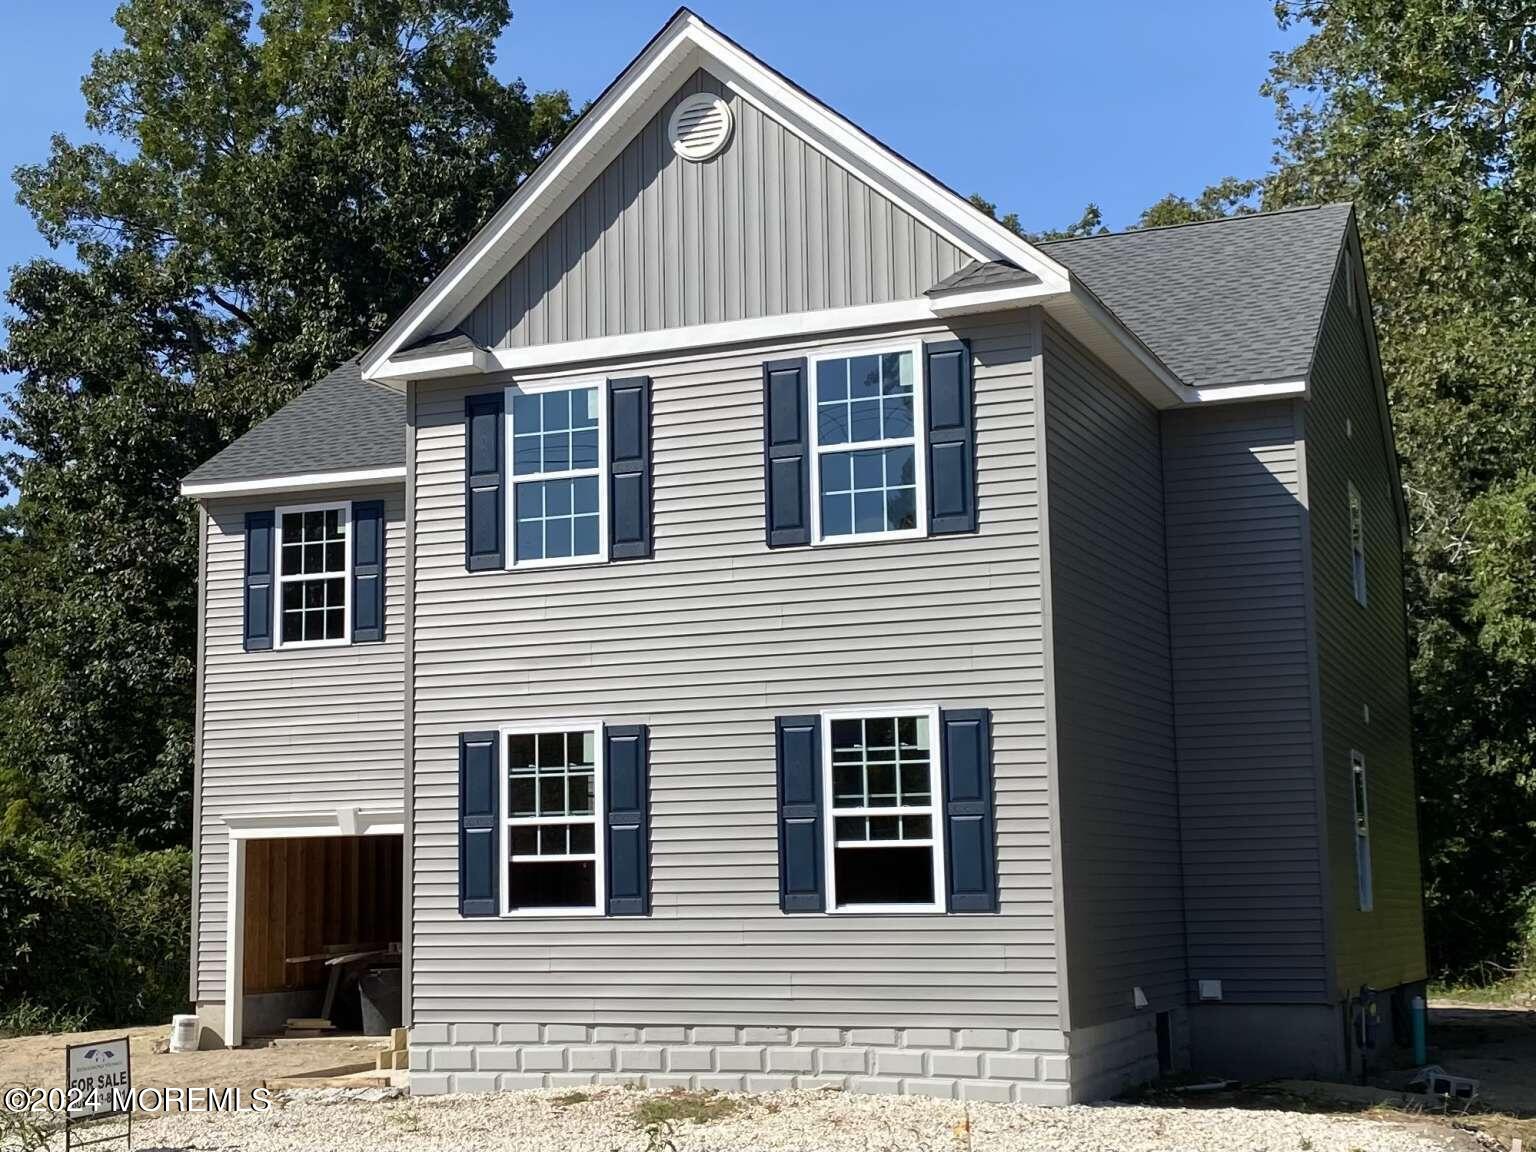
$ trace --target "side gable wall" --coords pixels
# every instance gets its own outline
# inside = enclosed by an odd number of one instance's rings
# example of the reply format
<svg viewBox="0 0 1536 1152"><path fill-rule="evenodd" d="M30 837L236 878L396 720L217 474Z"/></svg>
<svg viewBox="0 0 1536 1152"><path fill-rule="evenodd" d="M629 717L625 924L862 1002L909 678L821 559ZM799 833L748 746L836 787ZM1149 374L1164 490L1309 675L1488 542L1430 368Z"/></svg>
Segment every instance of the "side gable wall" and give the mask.
<svg viewBox="0 0 1536 1152"><path fill-rule="evenodd" d="M965 254L700 69L695 73L523 258L479 303L461 326L479 343L493 347L519 347L912 298L969 261ZM706 90L726 98L735 119L732 136L722 154L698 164L677 157L667 139L667 120L683 96Z"/></svg>
<svg viewBox="0 0 1536 1152"><path fill-rule="evenodd" d="M1312 398L1305 409L1306 469L1317 643L1330 888L1336 943L1335 981L1341 993L1366 984L1385 989L1426 976L1415 790L1411 752L1406 643L1400 535L1380 409L1360 314L1350 309L1344 283L1339 278L1329 299L1313 375ZM1353 820L1351 749L1363 753L1366 764L1375 910L1364 913L1358 908ZM1361 496L1367 562L1367 603L1363 606L1354 599L1347 488L1351 481Z"/></svg>
<svg viewBox="0 0 1536 1152"><path fill-rule="evenodd" d="M1245 1004L1326 1003L1330 992L1320 789L1316 760L1302 481L1296 405L1281 402L1168 412L1162 416L1164 477L1188 964L1192 996L1200 979L1221 980L1223 1002Z"/></svg>
<svg viewBox="0 0 1536 1152"><path fill-rule="evenodd" d="M1043 332L1055 719L1072 1026L1075 1030L1135 1015L1133 988L1144 990L1153 1012L1185 1003L1184 928L1159 416L1056 325L1048 321ZM1156 1060L1142 1074L1156 1076Z"/></svg>

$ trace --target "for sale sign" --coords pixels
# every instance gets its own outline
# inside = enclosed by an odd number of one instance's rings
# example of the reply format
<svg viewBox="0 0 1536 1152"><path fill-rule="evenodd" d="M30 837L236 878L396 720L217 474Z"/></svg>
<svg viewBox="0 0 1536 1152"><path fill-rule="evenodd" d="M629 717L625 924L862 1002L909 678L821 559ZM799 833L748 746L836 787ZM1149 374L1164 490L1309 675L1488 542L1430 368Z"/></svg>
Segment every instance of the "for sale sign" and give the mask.
<svg viewBox="0 0 1536 1152"><path fill-rule="evenodd" d="M129 1057L129 1038L120 1038L66 1047L67 1078L66 1095L68 1115L72 1120L120 1114L132 1110L131 1075Z"/></svg>

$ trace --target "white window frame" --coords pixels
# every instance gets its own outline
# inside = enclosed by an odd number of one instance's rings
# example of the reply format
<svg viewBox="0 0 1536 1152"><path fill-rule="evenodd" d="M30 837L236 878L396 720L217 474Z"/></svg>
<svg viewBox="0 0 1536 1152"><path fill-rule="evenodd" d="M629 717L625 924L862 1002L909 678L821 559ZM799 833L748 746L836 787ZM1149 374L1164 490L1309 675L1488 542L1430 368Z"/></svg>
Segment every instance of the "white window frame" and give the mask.
<svg viewBox="0 0 1536 1152"><path fill-rule="evenodd" d="M500 776L498 785L499 843L499 913L503 918L582 917L601 917L606 915L605 852L606 807L604 745L605 725L597 719L555 719L505 724L499 730L498 760ZM593 853L537 857L542 860L580 861L590 859L594 862L594 905L590 907L552 907L512 908L510 832L514 819L510 814L508 787L510 773L507 752L508 737L515 735L534 735L555 732L592 732L594 739L594 849ZM578 823L585 817L516 817L518 826Z"/></svg>
<svg viewBox="0 0 1536 1152"><path fill-rule="evenodd" d="M827 914L843 915L916 914L946 914L947 906L945 855L942 742L937 704L894 704L890 705L829 710L820 713L824 832L823 839L823 864ZM834 720L902 717L921 716L929 721L931 789L930 806L834 808L831 729ZM835 876L836 820L839 816L922 814L926 811L930 814L932 833L930 839L868 842L872 852L891 845L931 846L932 854L934 900L928 903L837 904Z"/></svg>
<svg viewBox="0 0 1536 1152"><path fill-rule="evenodd" d="M1368 604L1367 558L1363 512L1363 504L1359 493L1352 481L1347 483L1348 517L1348 526L1350 545L1350 573L1354 598L1362 607Z"/></svg>
<svg viewBox="0 0 1536 1152"><path fill-rule="evenodd" d="M353 606L352 571L353 567L353 525L351 501L329 501L297 505L280 506L274 509L274 621L273 644L276 649L290 649L346 646L352 644ZM282 571L283 519L287 515L339 509L343 531L343 636L335 639L283 641L283 587L289 583L336 578L332 573L323 577L312 574L284 576Z"/></svg>
<svg viewBox="0 0 1536 1152"><path fill-rule="evenodd" d="M923 343L918 341L823 349L807 355L807 400L810 452L812 546L837 546L896 540L927 538L928 534L927 449ZM823 452L833 454L900 447L909 443L906 439L890 439L853 444L821 445L819 438L819 407L817 395L818 368L824 362L863 356L879 356L909 352L913 361L913 436L916 513L915 526L911 529L889 530L877 533L852 533L828 536L823 534L821 520L820 460Z"/></svg>
<svg viewBox="0 0 1536 1152"><path fill-rule="evenodd" d="M1350 750L1351 777L1350 782L1352 816L1353 820L1352 831L1355 853L1358 910L1369 913L1374 907L1373 870L1372 865L1368 805L1368 781L1365 758L1359 750Z"/></svg>
<svg viewBox="0 0 1536 1152"><path fill-rule="evenodd" d="M504 391L504 465L506 481L504 516L504 530L506 543L505 569L558 568L608 563L609 557L609 519L608 496L609 477L608 390L606 379L553 379L509 384ZM587 389L596 389L598 458L598 551L593 555L546 558L520 561L516 559L516 484L591 476L592 469L570 469L560 472L544 472L516 476L514 465L514 401L516 397Z"/></svg>

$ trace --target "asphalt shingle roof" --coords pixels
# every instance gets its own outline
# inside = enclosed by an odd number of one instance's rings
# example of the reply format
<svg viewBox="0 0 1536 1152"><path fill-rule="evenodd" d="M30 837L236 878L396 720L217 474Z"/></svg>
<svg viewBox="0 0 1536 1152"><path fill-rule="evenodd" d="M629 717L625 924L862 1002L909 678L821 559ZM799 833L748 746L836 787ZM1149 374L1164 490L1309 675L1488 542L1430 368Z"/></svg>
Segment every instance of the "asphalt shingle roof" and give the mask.
<svg viewBox="0 0 1536 1152"><path fill-rule="evenodd" d="M926 290L927 295L960 289L979 289L1005 286L1015 284L1029 284L1038 282L1038 277L1009 263L998 261L985 262L973 260Z"/></svg>
<svg viewBox="0 0 1536 1152"><path fill-rule="evenodd" d="M1181 379L1196 387L1299 378L1308 373L1325 303L1351 211L1349 204L1335 204L1186 225L1043 243L1038 247L1068 268Z"/></svg>
<svg viewBox="0 0 1536 1152"><path fill-rule="evenodd" d="M396 351L391 358L395 360L408 360L449 353L472 350L479 347L467 334L457 328L448 332L428 336Z"/></svg>
<svg viewBox="0 0 1536 1152"><path fill-rule="evenodd" d="M224 483L331 472L366 470L403 466L405 462L405 403L403 393L362 379L358 361L347 361L188 475L184 484Z"/></svg>

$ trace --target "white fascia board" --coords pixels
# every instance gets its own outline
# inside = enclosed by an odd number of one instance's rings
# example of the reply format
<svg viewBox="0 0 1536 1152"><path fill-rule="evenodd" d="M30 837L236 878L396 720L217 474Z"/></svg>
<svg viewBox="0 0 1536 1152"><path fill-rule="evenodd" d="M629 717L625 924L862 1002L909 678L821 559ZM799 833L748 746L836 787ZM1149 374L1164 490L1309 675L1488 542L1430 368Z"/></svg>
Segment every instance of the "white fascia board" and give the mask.
<svg viewBox="0 0 1536 1152"><path fill-rule="evenodd" d="M503 371L541 370L570 364L669 354L683 354L719 347L926 323L972 312L1024 307L1045 301L1051 295L1043 286L1031 285L1005 302L941 312L927 298L820 310L566 342L493 350L494 368Z"/></svg>
<svg viewBox="0 0 1536 1152"><path fill-rule="evenodd" d="M404 465L385 468L305 474L249 480L195 484L183 483L180 490L183 497L202 498L270 494L404 481L406 471Z"/></svg>
<svg viewBox="0 0 1536 1152"><path fill-rule="evenodd" d="M1195 404L1205 405L1215 403L1294 397L1308 398L1309 394L1309 381L1305 378L1295 379L1248 382L1192 388Z"/></svg>
<svg viewBox="0 0 1536 1152"><path fill-rule="evenodd" d="M1060 290L1046 288L1042 285L1012 285L991 289L956 290L930 296L931 309L934 315L942 317L1023 307L1040 302L1042 297L1060 295Z"/></svg>
<svg viewBox="0 0 1536 1152"><path fill-rule="evenodd" d="M1079 281L1073 279L1070 291L1056 298L1070 305L1063 320L1069 331L1074 328L1073 313L1086 316L1090 322L1107 332L1140 374L1156 384L1160 394L1155 403L1160 407L1191 403L1198 399L1193 388L1187 385L1152 352L1119 318ZM1173 404L1159 402L1171 397Z"/></svg>
<svg viewBox="0 0 1536 1152"><path fill-rule="evenodd" d="M370 379L379 382L420 380L487 372L492 362L486 349L477 348L430 356L416 356L403 359L386 360L376 368Z"/></svg>
<svg viewBox="0 0 1536 1152"><path fill-rule="evenodd" d="M707 66L743 97L978 260L1008 260L1040 277L1046 291L1066 291L1071 281L1065 268L760 63L685 10L644 50L554 151L365 355L361 370L366 379L383 379L379 368L404 344L448 323L473 302L467 298L501 268L512 266L538 237L540 223L565 208L626 141L621 136L634 119L670 95L670 83L698 66Z"/></svg>

